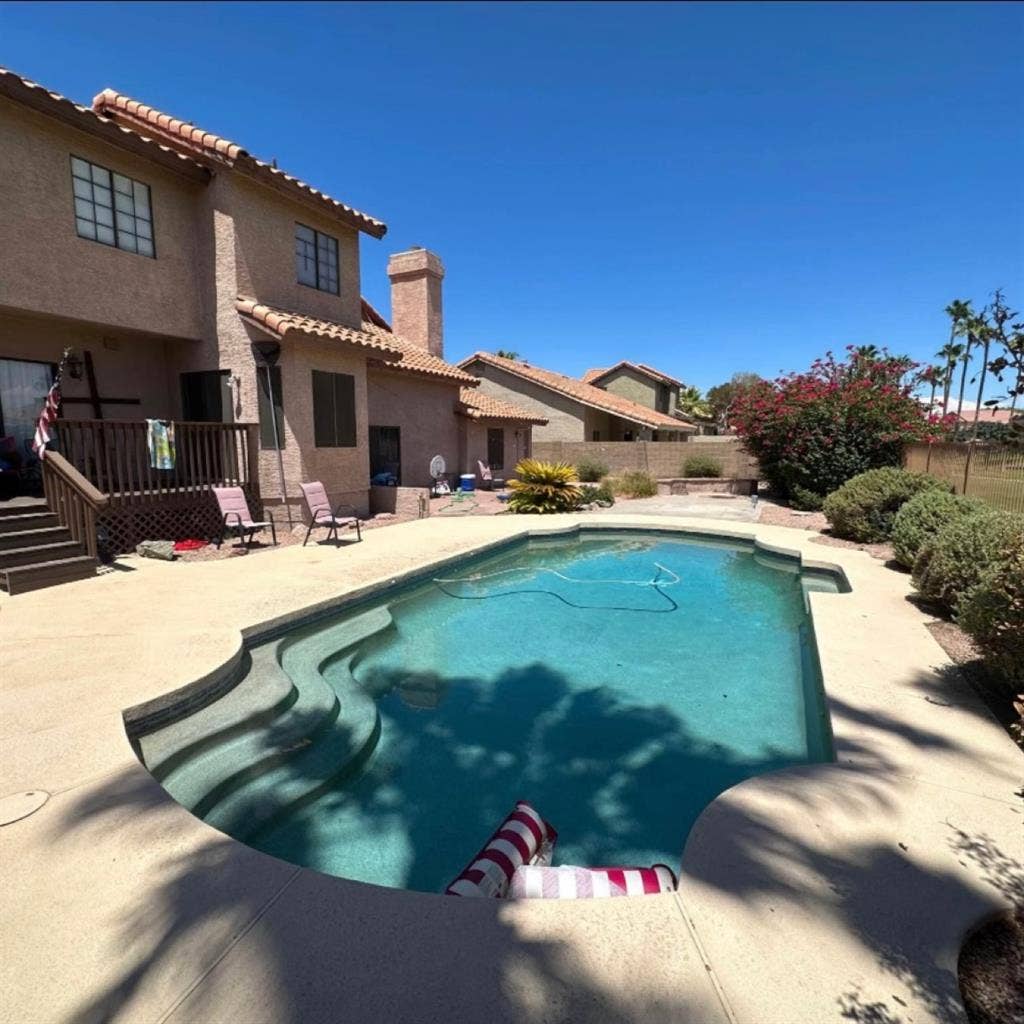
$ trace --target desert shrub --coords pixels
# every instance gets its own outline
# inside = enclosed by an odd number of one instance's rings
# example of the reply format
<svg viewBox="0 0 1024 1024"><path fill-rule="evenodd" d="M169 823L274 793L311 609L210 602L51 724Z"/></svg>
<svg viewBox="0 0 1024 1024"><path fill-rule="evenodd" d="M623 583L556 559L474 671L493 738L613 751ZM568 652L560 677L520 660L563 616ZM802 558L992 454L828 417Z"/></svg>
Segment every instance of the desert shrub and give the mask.
<svg viewBox="0 0 1024 1024"><path fill-rule="evenodd" d="M965 595L961 603L958 621L979 647L988 666L1014 688L1024 685L1024 518L1014 535L1000 552L998 558L981 576L978 584Z"/></svg>
<svg viewBox="0 0 1024 1024"><path fill-rule="evenodd" d="M616 495L632 498L641 498L654 496L657 492L657 483L650 474L643 471L629 471L621 475L614 483L614 491Z"/></svg>
<svg viewBox="0 0 1024 1024"><path fill-rule="evenodd" d="M870 354L851 348L843 361L829 353L806 372L789 374L772 381L756 381L737 388L730 407L729 421L741 436L748 451L758 459L763 474L775 494L787 499L799 489L818 495L828 495L850 479L872 468L899 465L904 443L937 437L949 431L947 422L929 415L914 393L922 378L911 360L881 352Z"/></svg>
<svg viewBox="0 0 1024 1024"><path fill-rule="evenodd" d="M515 468L516 477L507 483L512 492L508 504L510 510L517 513L532 513L547 514L571 511L579 507L582 496L574 467L564 463L549 463L531 459L522 459Z"/></svg>
<svg viewBox="0 0 1024 1024"><path fill-rule="evenodd" d="M905 503L920 492L931 489L952 490L950 485L929 475L912 473L892 466L869 470L854 477L826 497L823 508L836 536L863 543L885 541L890 537L895 516Z"/></svg>
<svg viewBox="0 0 1024 1024"><path fill-rule="evenodd" d="M895 516L891 535L896 561L908 569L912 569L922 547L933 540L949 522L977 512L985 508L979 502L938 489L929 489L919 493L907 501Z"/></svg>
<svg viewBox="0 0 1024 1024"><path fill-rule="evenodd" d="M798 485L794 485L791 489L790 498L789 497L791 507L800 511L821 511L825 499L822 495Z"/></svg>
<svg viewBox="0 0 1024 1024"><path fill-rule="evenodd" d="M682 476L687 477L695 477L716 478L722 476L722 468L719 462L711 456L706 454L697 454L687 457L684 461L682 467Z"/></svg>
<svg viewBox="0 0 1024 1024"><path fill-rule="evenodd" d="M607 475L609 471L608 465L596 459L585 457L577 462L576 471L578 480L582 482L597 482Z"/></svg>
<svg viewBox="0 0 1024 1024"><path fill-rule="evenodd" d="M944 604L952 611L957 611L961 601L979 582L988 569L996 563L1002 552L1024 528L1024 516L984 509L948 523L940 530L936 537L921 548L913 567L913 582L920 592L929 599Z"/></svg>
<svg viewBox="0 0 1024 1024"><path fill-rule="evenodd" d="M615 501L614 491L609 481L605 481L598 486L585 488L583 500L584 503L597 503L605 507L610 507L614 505Z"/></svg>

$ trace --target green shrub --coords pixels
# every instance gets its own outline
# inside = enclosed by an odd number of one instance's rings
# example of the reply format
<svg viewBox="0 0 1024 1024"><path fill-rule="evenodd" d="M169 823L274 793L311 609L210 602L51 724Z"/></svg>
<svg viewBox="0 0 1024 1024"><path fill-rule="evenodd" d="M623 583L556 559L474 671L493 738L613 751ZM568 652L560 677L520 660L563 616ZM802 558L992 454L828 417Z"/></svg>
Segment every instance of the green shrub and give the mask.
<svg viewBox="0 0 1024 1024"><path fill-rule="evenodd" d="M821 511L825 500L823 496L798 485L792 485L790 496L790 504L792 508L801 511Z"/></svg>
<svg viewBox="0 0 1024 1024"><path fill-rule="evenodd" d="M576 470L578 479L582 482L597 482L607 475L609 471L607 464L595 459L585 457L577 463Z"/></svg>
<svg viewBox="0 0 1024 1024"><path fill-rule="evenodd" d="M605 481L598 486L585 488L584 489L583 503L593 503L595 502L604 507L610 507L614 505L615 501L614 493L611 485L609 481Z"/></svg>
<svg viewBox="0 0 1024 1024"><path fill-rule="evenodd" d="M657 492L657 484L653 477L648 473L641 471L631 471L623 474L615 481L614 488L615 494L630 498L641 498L654 496Z"/></svg>
<svg viewBox="0 0 1024 1024"><path fill-rule="evenodd" d="M710 455L702 454L695 454L686 458L682 466L682 473L683 477L707 478L717 478L722 476L722 468L719 462Z"/></svg>
<svg viewBox="0 0 1024 1024"><path fill-rule="evenodd" d="M1024 525L1020 525L1016 534L1001 552L996 562L983 573L978 584L964 597L958 618L959 623L977 644L990 668L1013 687L1024 686Z"/></svg>
<svg viewBox="0 0 1024 1024"><path fill-rule="evenodd" d="M894 519L891 535L896 561L908 569L913 568L918 555L924 546L934 540L942 529L950 522L983 510L984 506L976 501L938 489L930 489L921 492L905 503Z"/></svg>
<svg viewBox="0 0 1024 1024"><path fill-rule="evenodd" d="M549 463L531 459L522 459L515 469L516 478L507 482L512 492L508 504L510 510L517 513L533 513L546 514L572 511L579 507L582 496L574 466L562 463Z"/></svg>
<svg viewBox="0 0 1024 1024"><path fill-rule="evenodd" d="M945 604L951 611L957 611L960 603L1024 527L1024 516L984 509L950 522L942 528L934 539L921 548L913 567L913 583L926 598Z"/></svg>
<svg viewBox="0 0 1024 1024"><path fill-rule="evenodd" d="M951 491L950 485L929 475L912 473L892 466L869 470L854 477L827 496L823 504L823 509L836 536L863 543L886 541L890 537L894 518L904 503L922 491L935 488Z"/></svg>

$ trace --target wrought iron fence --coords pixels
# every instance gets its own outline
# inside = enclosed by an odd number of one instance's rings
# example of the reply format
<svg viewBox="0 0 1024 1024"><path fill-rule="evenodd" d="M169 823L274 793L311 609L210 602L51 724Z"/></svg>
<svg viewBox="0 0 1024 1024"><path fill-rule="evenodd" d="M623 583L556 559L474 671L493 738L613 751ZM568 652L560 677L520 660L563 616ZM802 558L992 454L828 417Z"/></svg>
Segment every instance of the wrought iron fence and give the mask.
<svg viewBox="0 0 1024 1024"><path fill-rule="evenodd" d="M997 508L1009 511L1024 512L1024 449L1000 444L964 443L909 444L904 451L904 466L909 470L928 473L952 483L957 493L979 499Z"/></svg>

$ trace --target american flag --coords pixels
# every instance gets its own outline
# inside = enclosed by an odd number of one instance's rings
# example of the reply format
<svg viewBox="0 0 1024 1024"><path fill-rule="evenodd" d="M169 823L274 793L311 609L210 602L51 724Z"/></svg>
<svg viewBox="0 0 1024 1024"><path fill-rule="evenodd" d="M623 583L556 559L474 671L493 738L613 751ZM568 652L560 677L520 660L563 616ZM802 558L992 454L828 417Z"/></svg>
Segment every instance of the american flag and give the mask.
<svg viewBox="0 0 1024 1024"><path fill-rule="evenodd" d="M33 441L31 447L40 459L44 458L46 446L51 440L50 428L57 419L61 400L60 379L59 373L47 393L43 408L38 419Z"/></svg>

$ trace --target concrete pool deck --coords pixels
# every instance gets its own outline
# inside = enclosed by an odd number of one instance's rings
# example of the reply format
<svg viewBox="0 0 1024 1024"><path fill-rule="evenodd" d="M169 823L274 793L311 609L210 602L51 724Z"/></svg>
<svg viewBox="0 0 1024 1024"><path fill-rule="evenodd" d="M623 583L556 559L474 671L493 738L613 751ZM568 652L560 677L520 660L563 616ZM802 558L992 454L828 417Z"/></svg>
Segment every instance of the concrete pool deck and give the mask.
<svg viewBox="0 0 1024 1024"><path fill-rule="evenodd" d="M33 1021L269 1021L747 1022L920 1024L964 1019L956 984L956 958L964 933L982 917L1024 897L1021 845L1021 753L953 669L909 597L909 581L860 551L823 547L802 531L732 521L606 516L433 518L368 532L360 545L298 548L207 563L125 562L132 570L0 601L0 798L30 789L51 794L38 812L0 829L0 981L4 992L0 1020ZM843 567L854 592L810 595L838 761L747 780L712 802L685 845L680 893L632 900L494 903L379 889L295 867L249 849L207 826L171 800L136 759L125 734L121 712L218 671L238 657L244 633L253 627L523 532L583 526L675 527L748 537Z"/></svg>

